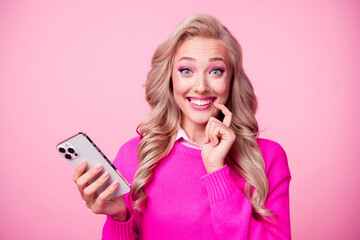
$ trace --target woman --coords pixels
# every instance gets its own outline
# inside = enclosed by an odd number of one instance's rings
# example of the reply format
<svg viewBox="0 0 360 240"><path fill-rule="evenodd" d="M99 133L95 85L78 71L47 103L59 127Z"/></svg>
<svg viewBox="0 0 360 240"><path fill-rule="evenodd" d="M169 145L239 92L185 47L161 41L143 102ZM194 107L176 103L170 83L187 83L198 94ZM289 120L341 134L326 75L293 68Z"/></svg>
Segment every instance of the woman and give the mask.
<svg viewBox="0 0 360 240"><path fill-rule="evenodd" d="M148 116L138 128L139 137L133 139L124 144L119 151L114 163L127 180L133 180L130 194L109 201L105 199L114 192L118 184L114 183L99 195L94 192L108 179L108 174L97 177L102 167L93 168L85 173L86 163L80 164L76 170L74 177L83 198L90 209L97 214L104 214L108 216L103 231L103 239L290 239L289 200L289 188L290 174L285 153L279 144L271 141L257 138L258 125L254 116L257 104L253 88L242 67L242 56L240 46L228 30L214 17L207 15L194 15L184 20L156 50L152 60L152 67L146 80L146 98L151 108ZM86 183L93 179L97 179L93 184Z"/></svg>

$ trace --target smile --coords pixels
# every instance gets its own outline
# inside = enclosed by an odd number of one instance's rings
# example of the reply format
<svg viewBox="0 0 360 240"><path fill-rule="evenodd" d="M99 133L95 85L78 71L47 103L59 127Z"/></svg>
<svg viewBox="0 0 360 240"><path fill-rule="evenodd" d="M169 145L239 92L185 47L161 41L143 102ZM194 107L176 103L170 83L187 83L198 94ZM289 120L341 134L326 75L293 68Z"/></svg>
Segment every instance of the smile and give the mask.
<svg viewBox="0 0 360 240"><path fill-rule="evenodd" d="M204 100L189 98L188 99L189 101L194 104L200 106L208 105L214 101L216 99L214 98Z"/></svg>
<svg viewBox="0 0 360 240"><path fill-rule="evenodd" d="M192 107L196 110L205 110L209 108L212 104L216 98L214 97L188 97L187 99Z"/></svg>

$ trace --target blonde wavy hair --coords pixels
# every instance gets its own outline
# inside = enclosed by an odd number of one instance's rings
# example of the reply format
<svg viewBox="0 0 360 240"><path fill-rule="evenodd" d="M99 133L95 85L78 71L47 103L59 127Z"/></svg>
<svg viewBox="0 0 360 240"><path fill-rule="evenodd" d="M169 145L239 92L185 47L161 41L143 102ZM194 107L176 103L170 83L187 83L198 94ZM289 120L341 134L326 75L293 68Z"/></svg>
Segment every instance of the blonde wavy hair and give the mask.
<svg viewBox="0 0 360 240"><path fill-rule="evenodd" d="M226 106L231 111L233 116L231 126L236 135L236 139L228 155L227 164L246 180L245 192L253 207L253 216L258 217L272 216L272 212L264 207L268 191L268 181L264 171L265 165L261 152L256 140L258 133L258 124L254 116L257 108L257 100L252 86L244 71L242 64L242 52L239 44L225 26L215 17L203 14L198 14L186 18L155 51L145 85L146 99L151 109L146 119L138 126L137 131L141 138L137 153L140 164L132 184L131 197L134 203L133 208L139 211L146 206L148 198L145 189L153 178L154 170L161 160L167 156L173 148L177 131L181 121L181 113L174 99L171 76L174 56L183 42L190 38L199 37L219 40L227 49L230 61L232 75L231 88Z"/></svg>

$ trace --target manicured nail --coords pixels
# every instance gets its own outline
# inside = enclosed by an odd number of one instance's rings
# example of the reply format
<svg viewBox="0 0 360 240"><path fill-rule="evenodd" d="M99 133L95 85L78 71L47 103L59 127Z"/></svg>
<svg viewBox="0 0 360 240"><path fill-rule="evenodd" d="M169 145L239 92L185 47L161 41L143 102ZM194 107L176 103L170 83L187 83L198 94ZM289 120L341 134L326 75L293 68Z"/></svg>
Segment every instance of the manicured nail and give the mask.
<svg viewBox="0 0 360 240"><path fill-rule="evenodd" d="M84 161L83 159L80 163L80 167L84 167L86 163L85 159Z"/></svg>
<svg viewBox="0 0 360 240"><path fill-rule="evenodd" d="M102 167L100 163L99 163L95 165L95 170L97 170L97 171L101 169Z"/></svg>
<svg viewBox="0 0 360 240"><path fill-rule="evenodd" d="M112 184L112 188L113 186L114 188L118 186L119 184L119 182L118 181L114 181Z"/></svg>
<svg viewBox="0 0 360 240"><path fill-rule="evenodd" d="M103 179L107 179L109 177L109 173L108 172L104 172L106 173L103 173L102 177Z"/></svg>

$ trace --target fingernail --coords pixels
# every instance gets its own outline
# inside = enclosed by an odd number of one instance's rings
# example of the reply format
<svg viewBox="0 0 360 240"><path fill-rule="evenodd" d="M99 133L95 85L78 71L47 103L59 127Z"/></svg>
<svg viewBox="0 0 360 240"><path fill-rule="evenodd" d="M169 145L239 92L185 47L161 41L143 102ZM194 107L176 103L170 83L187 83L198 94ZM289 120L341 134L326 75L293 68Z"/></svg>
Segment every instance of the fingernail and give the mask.
<svg viewBox="0 0 360 240"><path fill-rule="evenodd" d="M102 166L101 165L100 163L99 163L95 165L95 170L100 170Z"/></svg>
<svg viewBox="0 0 360 240"><path fill-rule="evenodd" d="M83 159L80 163L80 167L84 167L86 163L85 159L84 161Z"/></svg>
<svg viewBox="0 0 360 240"><path fill-rule="evenodd" d="M118 181L114 181L112 184L112 188L113 186L114 188L118 186L119 182Z"/></svg>
<svg viewBox="0 0 360 240"><path fill-rule="evenodd" d="M107 172L105 172L102 176L103 179L107 179L109 177L109 173Z"/></svg>

